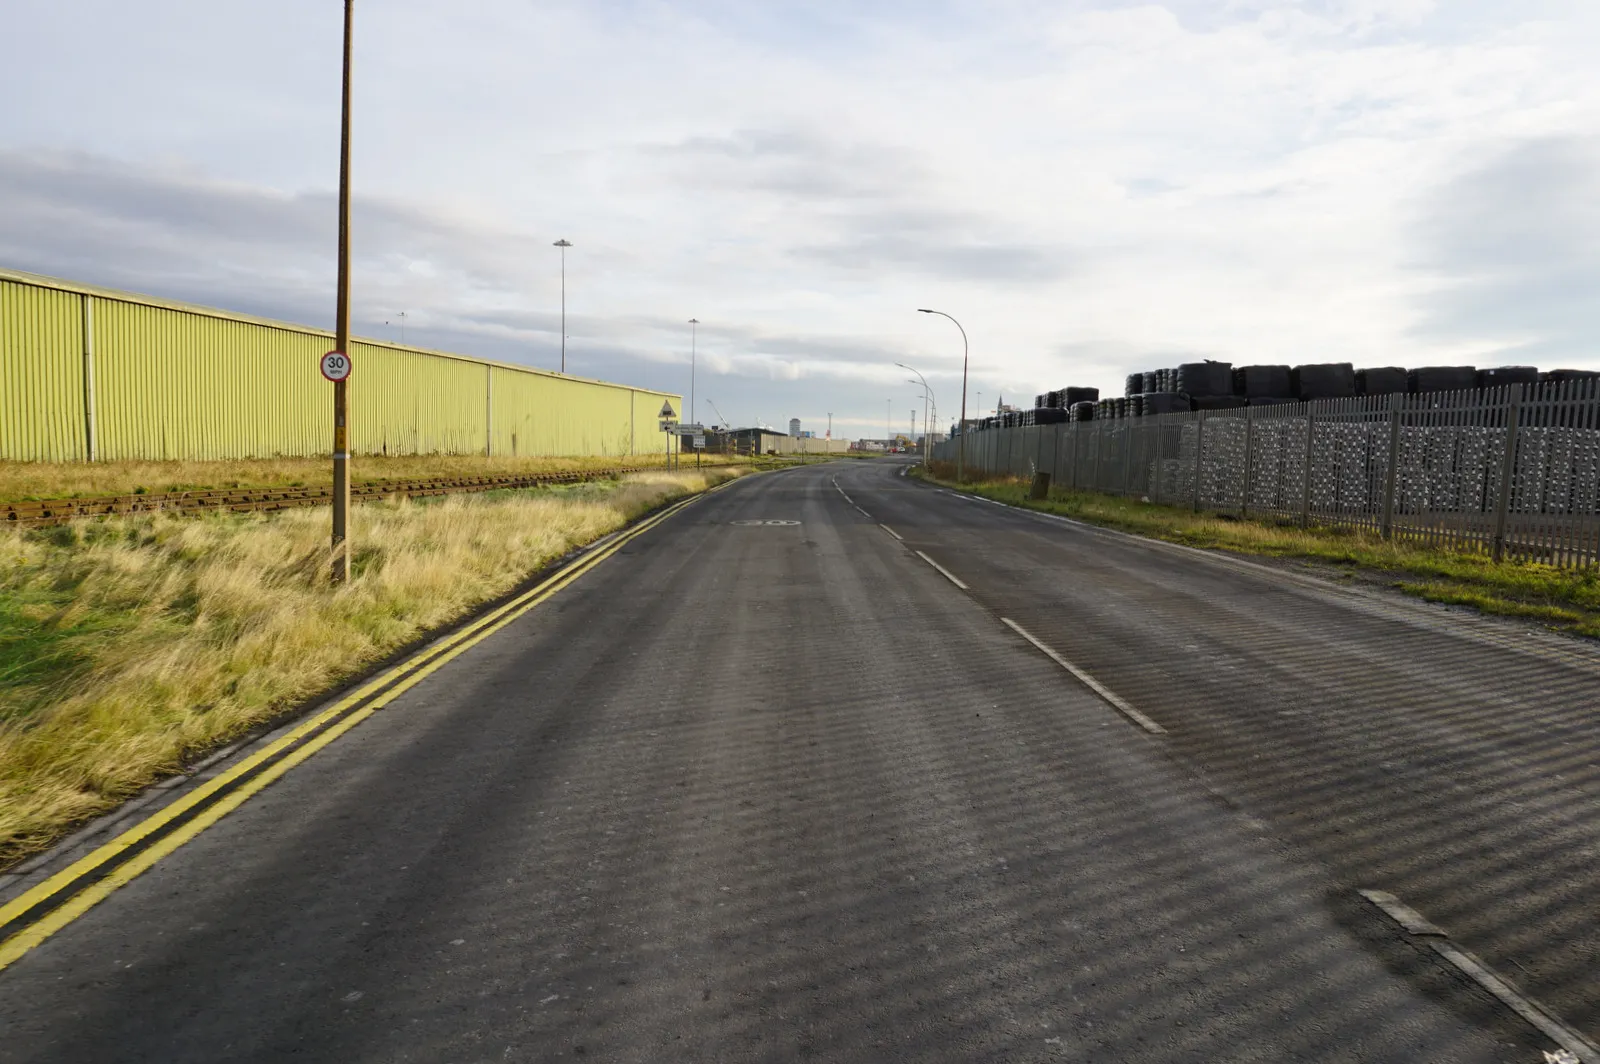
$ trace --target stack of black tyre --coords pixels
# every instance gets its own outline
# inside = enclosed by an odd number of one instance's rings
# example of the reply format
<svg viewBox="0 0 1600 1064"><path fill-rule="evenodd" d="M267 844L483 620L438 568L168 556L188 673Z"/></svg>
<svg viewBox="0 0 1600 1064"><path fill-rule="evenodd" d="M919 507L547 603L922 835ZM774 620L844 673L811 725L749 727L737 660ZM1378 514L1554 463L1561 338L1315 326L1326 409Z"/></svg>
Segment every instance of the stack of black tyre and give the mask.
<svg viewBox="0 0 1600 1064"><path fill-rule="evenodd" d="M1081 402L1096 402L1100 399L1098 389L1091 387L1070 387L1048 392L1036 397L1035 409L1054 409L1069 410Z"/></svg>
<svg viewBox="0 0 1600 1064"><path fill-rule="evenodd" d="M1187 398L1192 409L1201 410L1226 409L1245 405L1234 393L1233 370L1230 363L1208 360L1203 362L1182 364L1177 369L1177 393Z"/></svg>
<svg viewBox="0 0 1600 1064"><path fill-rule="evenodd" d="M1540 371L1533 367L1516 366L1479 369L1469 366L1405 368L1377 367L1356 370L1351 363L1240 366L1210 360L1126 375L1124 396L1101 398L1096 388L1068 387L1037 395L1033 410L1007 412L977 420L974 428L981 429L1148 416L1193 410L1209 410L1366 396L1449 392L1600 378L1600 371L1578 370Z"/></svg>
<svg viewBox="0 0 1600 1064"><path fill-rule="evenodd" d="M1406 393L1409 389L1409 372L1401 367L1375 367L1355 371L1355 383L1356 393L1360 395L1381 395Z"/></svg>

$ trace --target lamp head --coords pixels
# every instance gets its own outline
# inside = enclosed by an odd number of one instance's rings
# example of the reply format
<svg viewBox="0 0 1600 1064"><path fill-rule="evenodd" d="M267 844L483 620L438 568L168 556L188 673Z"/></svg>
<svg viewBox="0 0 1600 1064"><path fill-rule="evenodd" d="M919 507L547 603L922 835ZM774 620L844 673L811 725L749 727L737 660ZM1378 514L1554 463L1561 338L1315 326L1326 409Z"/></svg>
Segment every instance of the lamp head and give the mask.
<svg viewBox="0 0 1600 1064"><path fill-rule="evenodd" d="M573 246L571 242L563 238L555 242L552 246L564 248Z"/></svg>
<svg viewBox="0 0 1600 1064"><path fill-rule="evenodd" d="M922 308L918 308L918 312L925 313L934 313L934 311L930 309Z"/></svg>

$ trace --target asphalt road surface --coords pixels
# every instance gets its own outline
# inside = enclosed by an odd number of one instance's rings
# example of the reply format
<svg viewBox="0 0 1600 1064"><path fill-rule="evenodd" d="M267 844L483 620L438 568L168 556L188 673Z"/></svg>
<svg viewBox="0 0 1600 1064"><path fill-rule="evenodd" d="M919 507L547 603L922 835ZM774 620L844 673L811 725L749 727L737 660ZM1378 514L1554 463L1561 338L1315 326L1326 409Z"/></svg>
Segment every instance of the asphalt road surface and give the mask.
<svg viewBox="0 0 1600 1064"><path fill-rule="evenodd" d="M9 1061L1097 1061L1542 1061L1556 1045L1362 900L1362 887L1392 892L1581 1034L1600 1036L1600 656L1580 644L1275 570L1134 540L958 497L906 479L888 460L815 466L747 479L688 507L393 702L0 973L0 1060ZM1039 646L1103 686L1109 702Z"/></svg>

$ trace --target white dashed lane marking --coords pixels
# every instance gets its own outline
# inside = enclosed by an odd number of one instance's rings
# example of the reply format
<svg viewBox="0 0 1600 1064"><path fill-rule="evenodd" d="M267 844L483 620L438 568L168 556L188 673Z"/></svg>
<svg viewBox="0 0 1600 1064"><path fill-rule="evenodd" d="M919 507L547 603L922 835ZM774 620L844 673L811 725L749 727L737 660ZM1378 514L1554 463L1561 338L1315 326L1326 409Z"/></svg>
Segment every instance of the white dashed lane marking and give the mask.
<svg viewBox="0 0 1600 1064"><path fill-rule="evenodd" d="M1002 622L1012 629L1139 726L1151 734L1166 735L1166 729L1107 688L1088 673L1073 664L1052 648L1038 639L1013 620L1002 617Z"/></svg>

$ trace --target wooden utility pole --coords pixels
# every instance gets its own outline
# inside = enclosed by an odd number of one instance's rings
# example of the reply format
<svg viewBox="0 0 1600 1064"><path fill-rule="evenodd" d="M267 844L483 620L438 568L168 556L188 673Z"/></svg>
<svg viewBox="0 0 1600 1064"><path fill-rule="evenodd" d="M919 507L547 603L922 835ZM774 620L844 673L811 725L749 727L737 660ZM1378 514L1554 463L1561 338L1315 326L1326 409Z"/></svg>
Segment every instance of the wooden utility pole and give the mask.
<svg viewBox="0 0 1600 1064"><path fill-rule="evenodd" d="M335 345L338 352L349 357L350 275L349 223L351 76L353 0L344 0L344 25L338 240L338 284ZM334 584L344 583L350 577L350 547L347 528L350 497L349 474L348 377L334 381L333 508L331 547L331 577Z"/></svg>

